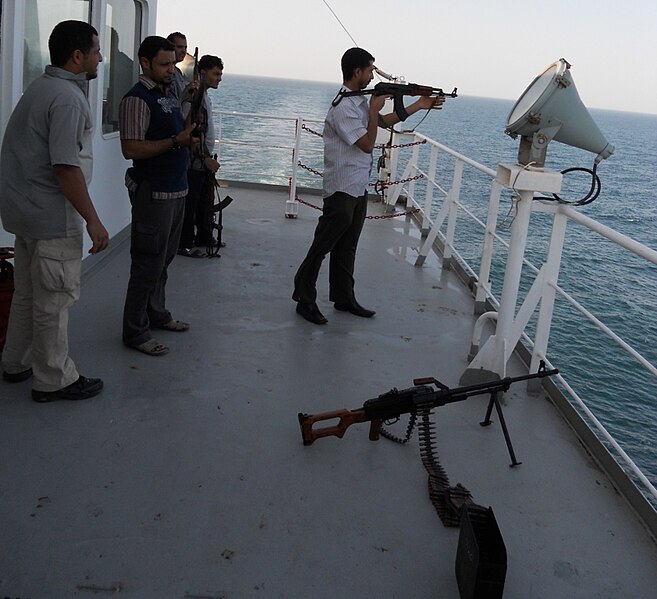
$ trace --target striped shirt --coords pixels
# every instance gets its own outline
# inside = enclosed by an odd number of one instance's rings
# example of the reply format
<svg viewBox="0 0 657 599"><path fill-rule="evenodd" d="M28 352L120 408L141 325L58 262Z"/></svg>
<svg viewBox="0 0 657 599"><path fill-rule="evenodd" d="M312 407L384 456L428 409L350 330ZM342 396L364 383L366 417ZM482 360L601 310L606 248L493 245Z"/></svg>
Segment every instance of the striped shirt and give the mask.
<svg viewBox="0 0 657 599"><path fill-rule="evenodd" d="M355 142L367 133L369 118L369 104L365 96L346 96L338 104L329 108L324 125L324 156L323 197L327 197L337 192L342 192L354 197L359 197L365 194L369 180L372 163L372 155L360 149ZM343 86L341 91L350 91Z"/></svg>
<svg viewBox="0 0 657 599"><path fill-rule="evenodd" d="M127 96L121 101L119 110L120 138L123 140L135 140L142 141L146 139L146 133L149 127L151 114L148 105L141 98L134 96ZM174 192L153 192L153 199L174 199L187 196L187 190ZM139 185L131 178L128 170L125 176L125 184L129 191L135 193ZM142 74L138 80L149 90L153 89L156 85L154 81Z"/></svg>

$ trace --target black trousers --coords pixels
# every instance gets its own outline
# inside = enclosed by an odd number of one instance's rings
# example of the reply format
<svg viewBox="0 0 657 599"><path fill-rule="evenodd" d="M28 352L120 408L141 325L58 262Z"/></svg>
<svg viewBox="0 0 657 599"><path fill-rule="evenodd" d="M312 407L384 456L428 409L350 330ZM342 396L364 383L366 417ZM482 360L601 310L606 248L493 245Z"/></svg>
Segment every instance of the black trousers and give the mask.
<svg viewBox="0 0 657 599"><path fill-rule="evenodd" d="M348 303L354 300L354 267L357 246L367 212L367 193L359 197L354 197L342 192L338 192L324 199L323 212L319 219L311 246L294 279L295 288L292 299L304 303L316 302L316 283L321 265L326 255L330 251L329 276L329 301L340 303Z"/></svg>
<svg viewBox="0 0 657 599"><path fill-rule="evenodd" d="M210 224L212 216L211 210L214 199L211 193L211 188L213 175L209 171L188 169L188 194L185 200L184 220L179 245L180 249L190 248L194 246L202 247L208 245L211 235L211 228Z"/></svg>
<svg viewBox="0 0 657 599"><path fill-rule="evenodd" d="M173 318L166 308L165 288L168 276L168 267L175 256L178 248L182 224L185 198L160 200L152 198L150 184L143 180L136 193L129 193L132 206L131 241L131 268L123 315L123 340L126 345L134 346L139 345L152 338L150 328L165 324Z"/></svg>

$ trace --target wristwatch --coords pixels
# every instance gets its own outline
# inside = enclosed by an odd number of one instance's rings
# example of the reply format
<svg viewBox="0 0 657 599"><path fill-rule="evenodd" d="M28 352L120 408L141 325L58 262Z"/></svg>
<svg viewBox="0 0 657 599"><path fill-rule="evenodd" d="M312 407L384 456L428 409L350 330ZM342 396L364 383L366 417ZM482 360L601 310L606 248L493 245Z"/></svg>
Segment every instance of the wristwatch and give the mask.
<svg viewBox="0 0 657 599"><path fill-rule="evenodd" d="M179 149L181 147L177 140L177 135L171 135L171 139L173 143L173 145L172 149L175 150Z"/></svg>

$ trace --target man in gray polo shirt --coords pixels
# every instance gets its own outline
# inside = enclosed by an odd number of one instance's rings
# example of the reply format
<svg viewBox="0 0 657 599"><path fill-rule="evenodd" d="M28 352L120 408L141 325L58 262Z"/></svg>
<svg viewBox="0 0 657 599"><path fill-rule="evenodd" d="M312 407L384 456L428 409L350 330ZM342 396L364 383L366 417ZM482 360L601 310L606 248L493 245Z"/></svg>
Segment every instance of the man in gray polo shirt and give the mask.
<svg viewBox="0 0 657 599"><path fill-rule="evenodd" d="M7 125L0 156L0 212L4 228L15 235L15 289L10 315L6 345L2 353L3 378L9 382L20 382L33 376L32 398L40 403L63 399L79 400L97 395L104 386L101 380L80 376L68 353L68 309L79 297L83 238L82 219L92 242L90 253L95 254L107 248L109 237L96 212L88 192L92 169L91 139L93 123L86 93L87 81L97 76L98 64L102 61L97 31L87 23L78 21L63 21L54 28L49 39L51 62L44 74L30 85L18 103Z"/></svg>

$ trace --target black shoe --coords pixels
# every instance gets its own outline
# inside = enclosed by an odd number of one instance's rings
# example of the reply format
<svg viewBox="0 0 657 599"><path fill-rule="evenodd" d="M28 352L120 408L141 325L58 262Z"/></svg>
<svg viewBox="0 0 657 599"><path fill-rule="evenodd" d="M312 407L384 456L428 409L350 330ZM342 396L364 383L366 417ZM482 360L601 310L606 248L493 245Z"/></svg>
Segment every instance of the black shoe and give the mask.
<svg viewBox="0 0 657 599"><path fill-rule="evenodd" d="M353 300L349 303L340 303L336 302L334 306L336 310L349 312L354 315L367 318L372 317L376 312L372 310L367 309L358 304L357 300Z"/></svg>
<svg viewBox="0 0 657 599"><path fill-rule="evenodd" d="M88 378L80 376L77 381L59 390L51 392L32 390L32 399L37 402L43 403L61 400L81 400L90 398L100 393L103 387L103 381L98 378Z"/></svg>
<svg viewBox="0 0 657 599"><path fill-rule="evenodd" d="M326 324L328 321L320 311L316 304L317 303L307 303L297 302L296 312L308 321L314 324L321 325Z"/></svg>
<svg viewBox="0 0 657 599"><path fill-rule="evenodd" d="M4 380L11 383L17 383L22 382L30 378L33 373L32 368L16 373L9 373L4 370L2 375Z"/></svg>

